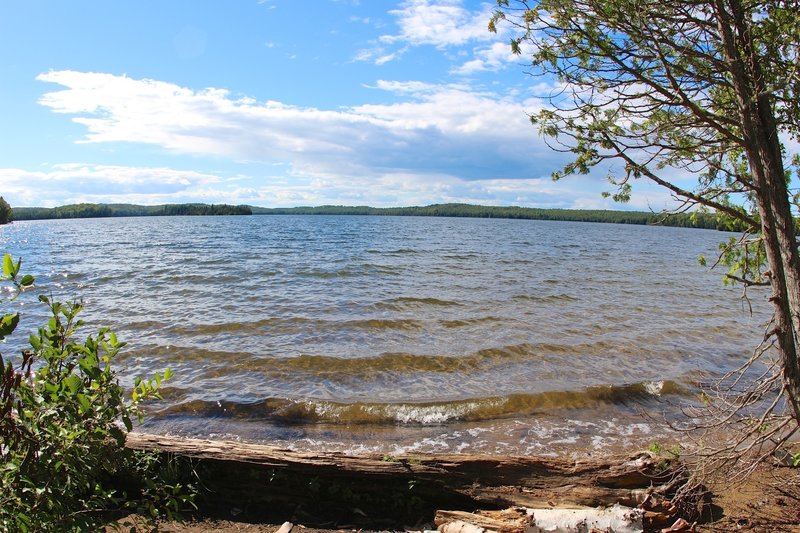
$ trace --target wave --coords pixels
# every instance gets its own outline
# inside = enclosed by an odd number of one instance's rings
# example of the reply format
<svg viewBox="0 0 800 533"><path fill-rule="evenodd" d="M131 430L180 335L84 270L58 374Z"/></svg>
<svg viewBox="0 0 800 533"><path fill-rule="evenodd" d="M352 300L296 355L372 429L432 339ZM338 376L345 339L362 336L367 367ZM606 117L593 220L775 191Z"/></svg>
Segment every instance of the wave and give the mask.
<svg viewBox="0 0 800 533"><path fill-rule="evenodd" d="M341 322L341 326L345 328L373 330L402 330L406 331L413 330L420 330L424 329L424 323L420 321L411 319L365 319L361 320L356 320Z"/></svg>
<svg viewBox="0 0 800 533"><path fill-rule="evenodd" d="M337 375L368 378L379 372L391 372L401 374L424 373L460 373L469 374L500 363L505 364L525 361L545 357L549 354L556 354L560 356L571 353L579 354L586 347L582 346L575 347L564 345L524 343L500 347L483 349L468 355L416 354L404 352L388 352L370 357L348 358L309 354L286 358L259 358L231 352L215 352L185 348L173 349L170 353L174 359L185 353L187 358L230 363L237 360L233 366L238 371L275 373L301 377L305 374L320 375Z"/></svg>
<svg viewBox="0 0 800 533"><path fill-rule="evenodd" d="M406 248L398 248L400 249L388 250L383 250L371 249L367 250L367 253L374 254L378 254L384 256L397 256L418 254L423 253L419 250L412 249Z"/></svg>
<svg viewBox="0 0 800 533"><path fill-rule="evenodd" d="M141 321L131 321L125 324L125 328L128 330L140 332L149 332L156 331L160 329L166 325L162 322L153 320L145 320Z"/></svg>
<svg viewBox="0 0 800 533"><path fill-rule="evenodd" d="M498 322L507 322L510 320L494 316L485 316L483 317L478 317L462 319L443 320L439 323L447 328L456 328L463 327L485 323Z"/></svg>
<svg viewBox="0 0 800 533"><path fill-rule="evenodd" d="M399 297L372 304L375 308L399 311L403 310L416 309L427 306L446 307L455 307L463 305L459 302L450 300L446 300L430 297Z"/></svg>
<svg viewBox="0 0 800 533"><path fill-rule="evenodd" d="M255 420L265 420L286 424L311 424L315 423L397 425L438 425L454 422L473 422L535 414L540 411L551 412L555 409L592 409L607 405L629 406L649 404L664 395L686 395L690 392L677 382L668 381L642 382L619 386L596 386L574 391L552 391L533 394L515 394L504 396L437 402L411 402L393 403L359 402L351 403L309 399L269 398L252 402L239 402L223 400L195 400L183 402L152 413L156 417L182 416L219 417Z"/></svg>
<svg viewBox="0 0 800 533"><path fill-rule="evenodd" d="M559 294L543 295L537 295L521 294L513 296L512 299L520 301L531 301L541 303L547 303L569 301L578 301L577 297L564 293Z"/></svg>
<svg viewBox="0 0 800 533"><path fill-rule="evenodd" d="M314 320L301 317L282 318L272 317L260 320L245 322L226 322L215 324L199 324L174 326L169 329L169 333L178 336L190 336L211 335L219 333L242 332L246 333L266 329L275 334L291 333L305 327L318 327L326 321Z"/></svg>
<svg viewBox="0 0 800 533"><path fill-rule="evenodd" d="M561 361L570 358L602 353L620 349L601 340L591 343L574 345L546 343L522 343L482 349L469 354L417 354L406 352L387 352L365 357L342 357L314 354L304 354L292 357L260 357L256 354L185 346L171 346L168 351L156 348L147 348L129 351L128 355L145 357L154 356L168 356L171 361L206 361L204 374L220 377L216 372L261 372L267 374L291 376L295 379L324 375L328 377L345 376L356 379L370 379L377 373L390 373L407 375L417 373L461 373L467 375L497 367L506 368L510 365L535 361ZM384 327L399 330L415 330L418 326L415 320L387 320L377 324L360 324L366 328ZM203 332L226 331L223 326L202 326Z"/></svg>
<svg viewBox="0 0 800 533"><path fill-rule="evenodd" d="M297 272L296 275L300 277L304 277L326 279L353 277L370 277L378 275L389 276L395 276L403 274L403 269L383 264L363 263L361 264L355 264L349 267L331 271L323 270L314 270Z"/></svg>
<svg viewBox="0 0 800 533"><path fill-rule="evenodd" d="M176 326L169 328L169 333L179 337L186 337L212 335L224 333L268 333L272 335L280 335L297 333L301 331L314 331L319 332L332 330L337 331L357 330L380 331L413 331L425 329L425 322L412 319L396 319L374 318L341 321L337 320L308 319L302 317L282 318L274 317L250 322L226 322L215 324L200 324ZM147 322L145 326L155 326L161 324ZM141 324L137 324L135 329L142 330Z"/></svg>
<svg viewBox="0 0 800 533"><path fill-rule="evenodd" d="M352 277L364 274L351 269L341 269L334 271L328 271L316 270L295 272L295 275L302 278L305 277L327 279L345 277Z"/></svg>

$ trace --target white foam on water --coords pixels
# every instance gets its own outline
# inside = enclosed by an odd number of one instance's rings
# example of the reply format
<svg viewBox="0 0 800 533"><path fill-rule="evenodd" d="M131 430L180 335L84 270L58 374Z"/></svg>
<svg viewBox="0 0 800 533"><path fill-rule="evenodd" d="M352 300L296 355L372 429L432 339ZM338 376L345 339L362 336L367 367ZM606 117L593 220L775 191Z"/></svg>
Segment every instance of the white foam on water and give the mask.
<svg viewBox="0 0 800 533"><path fill-rule="evenodd" d="M451 406L429 406L423 407L408 405L401 405L399 406L386 408L392 414L394 419L398 422L406 424L410 423L433 424L441 424L457 418L463 415L468 410L463 407L455 408Z"/></svg>
<svg viewBox="0 0 800 533"><path fill-rule="evenodd" d="M549 444L553 445L564 444L574 444L578 442L579 437L577 436L570 436L572 437L567 437L565 438L552 440Z"/></svg>
<svg viewBox="0 0 800 533"><path fill-rule="evenodd" d="M404 453L425 453L440 452L438 453L449 451L450 447L449 443L443 438L445 436L438 436L440 437L429 438L425 438L411 445L398 448Z"/></svg>
<svg viewBox="0 0 800 533"><path fill-rule="evenodd" d="M663 390L664 384L664 380L660 381L647 381L643 383L645 389L647 393L656 396L660 396Z"/></svg>
<svg viewBox="0 0 800 533"><path fill-rule="evenodd" d="M209 433L206 438L210 440L220 440L241 442L242 440L241 435L225 432L227 433Z"/></svg>
<svg viewBox="0 0 800 533"><path fill-rule="evenodd" d="M461 419L481 408L490 407L502 404L505 400L469 402L455 404L427 405L401 404L377 407L369 406L365 407L365 411L377 414L384 412L397 422L405 424L414 423L426 425L436 425Z"/></svg>

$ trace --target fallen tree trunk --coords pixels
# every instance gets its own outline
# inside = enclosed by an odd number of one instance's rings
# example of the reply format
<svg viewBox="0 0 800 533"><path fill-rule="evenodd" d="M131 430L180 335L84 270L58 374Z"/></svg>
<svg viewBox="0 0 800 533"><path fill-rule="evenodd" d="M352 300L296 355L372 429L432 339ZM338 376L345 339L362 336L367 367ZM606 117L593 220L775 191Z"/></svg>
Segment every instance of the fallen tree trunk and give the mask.
<svg viewBox="0 0 800 533"><path fill-rule="evenodd" d="M645 453L624 459L594 459L578 461L568 459L510 456L484 456L461 454L426 454L392 457L375 455L351 456L338 453L316 453L300 452L269 446L229 441L214 441L130 433L125 446L134 450L153 450L190 460L208 497L202 505L220 506L251 513L281 505L294 505L303 512L319 514L326 503L335 501L338 514L348 507L353 523L362 523L379 509L379 514L392 515L392 506L404 520L413 519L416 512L431 515L437 508L472 510L480 507L501 509L511 506L538 507L589 507L619 504L635 507L654 493L667 492L676 475L668 462Z"/></svg>

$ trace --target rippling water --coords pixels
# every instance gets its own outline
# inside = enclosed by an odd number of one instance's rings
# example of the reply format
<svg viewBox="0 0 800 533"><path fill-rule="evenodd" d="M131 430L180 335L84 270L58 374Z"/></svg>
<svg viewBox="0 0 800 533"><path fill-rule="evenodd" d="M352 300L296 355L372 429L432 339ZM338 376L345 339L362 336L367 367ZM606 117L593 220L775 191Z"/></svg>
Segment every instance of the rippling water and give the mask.
<svg viewBox="0 0 800 533"><path fill-rule="evenodd" d="M763 329L767 311L760 295L754 295L754 316L743 310L738 289L723 289L719 272L710 272L696 264L699 253L713 254L724 233L690 229L521 220L332 216L256 216L142 218L23 222L0 228L0 250L23 256L43 292L84 299L91 326L109 325L129 344L119 362L123 381L169 367L177 374L165 392L165 401L153 406L146 430L189 435L242 438L293 447L353 451L460 451L544 453L654 439L665 429L639 412L671 413L670 401L691 401L698 380L731 369L748 356ZM34 329L44 315L31 294L22 299L24 327Z"/></svg>

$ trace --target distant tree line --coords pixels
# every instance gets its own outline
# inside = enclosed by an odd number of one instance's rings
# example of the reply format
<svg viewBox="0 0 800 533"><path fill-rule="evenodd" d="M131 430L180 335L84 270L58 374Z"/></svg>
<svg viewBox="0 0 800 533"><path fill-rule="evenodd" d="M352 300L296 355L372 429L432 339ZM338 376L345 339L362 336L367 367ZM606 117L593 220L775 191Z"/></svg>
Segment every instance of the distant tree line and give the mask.
<svg viewBox="0 0 800 533"><path fill-rule="evenodd" d="M151 206L144 206L132 204L105 204L84 203L61 206L53 208L27 207L16 208L14 212L17 220L65 219L76 218L128 217L133 216L195 216L218 215L252 215L252 209L247 206L236 206L224 204L171 204Z"/></svg>
<svg viewBox="0 0 800 533"><path fill-rule="evenodd" d="M222 204L213 205L203 204L173 204L163 206L163 215L172 216L196 216L219 215L252 215L252 209L247 206L237 206Z"/></svg>
<svg viewBox="0 0 800 533"><path fill-rule="evenodd" d="M706 212L701 212L670 214L636 211L551 209L519 207L485 206L452 203L415 207L377 208L364 206L331 206L284 208L253 208L253 214L278 215L294 214L299 215L367 215L400 216L432 216L521 219L632 224L641 225L657 225L737 231L742 229L738 221Z"/></svg>
<svg viewBox="0 0 800 533"><path fill-rule="evenodd" d="M738 220L708 212L669 214L638 211L549 209L508 206L485 206L454 203L412 207L379 208L364 206L338 206L328 205L315 207L269 208L221 204L172 204L149 206L130 204L105 204L83 203L50 208L22 207L13 210L12 216L17 220L151 216L252 215L358 215L381 216L415 216L493 218L612 223L643 225L657 225L737 231L743 230ZM5 203L0 197L0 223L2 223Z"/></svg>

